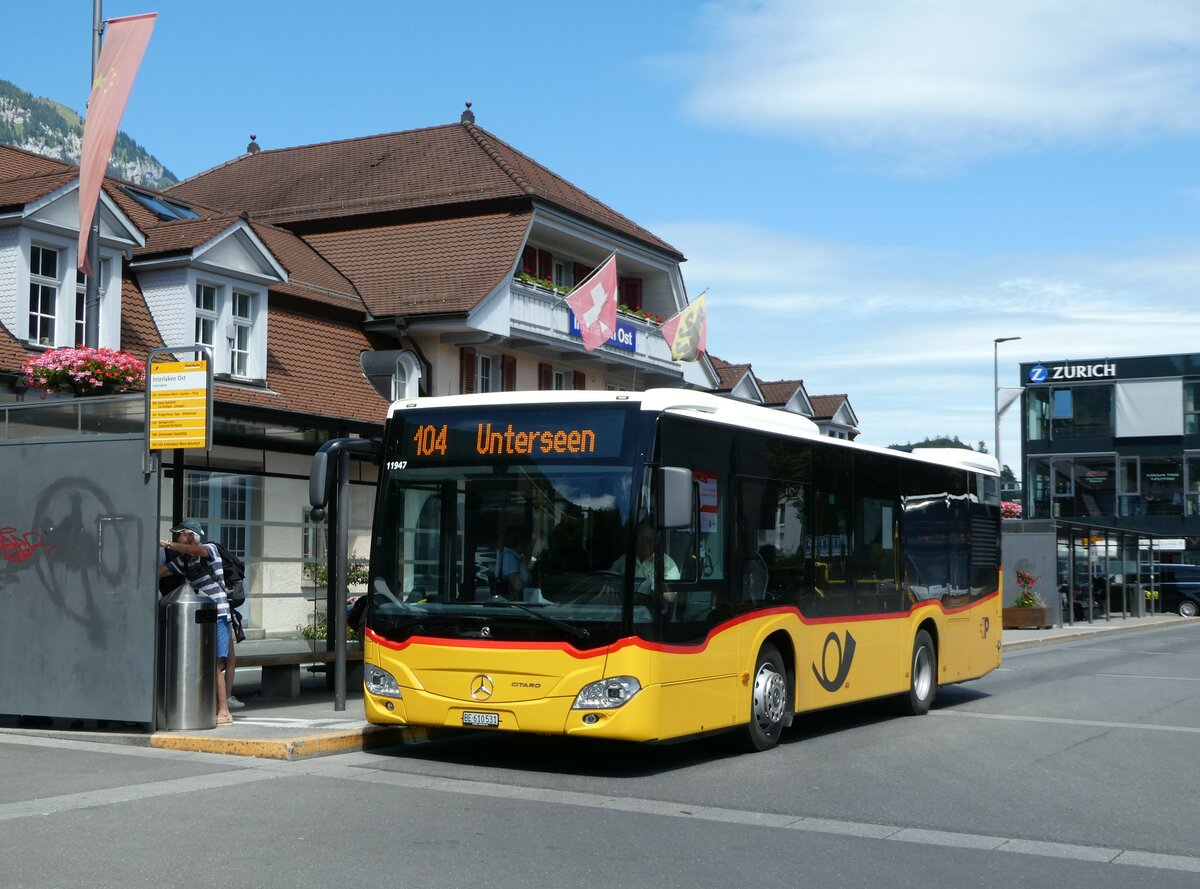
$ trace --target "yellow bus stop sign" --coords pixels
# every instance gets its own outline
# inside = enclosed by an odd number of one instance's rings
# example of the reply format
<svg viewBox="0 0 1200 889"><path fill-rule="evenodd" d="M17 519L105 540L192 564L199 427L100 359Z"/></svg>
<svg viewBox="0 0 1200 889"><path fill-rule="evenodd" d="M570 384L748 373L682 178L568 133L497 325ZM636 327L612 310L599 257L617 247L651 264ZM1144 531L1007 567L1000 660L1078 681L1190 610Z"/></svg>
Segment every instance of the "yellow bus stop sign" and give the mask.
<svg viewBox="0 0 1200 889"><path fill-rule="evenodd" d="M159 450L197 448L207 448L209 440L209 404L207 360L171 361L151 363L148 379L149 407L149 450Z"/></svg>

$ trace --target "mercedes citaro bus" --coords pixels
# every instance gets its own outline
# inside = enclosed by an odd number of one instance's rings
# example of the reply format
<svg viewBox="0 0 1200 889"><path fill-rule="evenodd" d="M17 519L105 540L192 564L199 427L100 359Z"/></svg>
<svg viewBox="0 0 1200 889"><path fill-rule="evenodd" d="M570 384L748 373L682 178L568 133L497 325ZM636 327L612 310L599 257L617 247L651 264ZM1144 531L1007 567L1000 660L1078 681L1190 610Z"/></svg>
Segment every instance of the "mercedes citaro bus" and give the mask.
<svg viewBox="0 0 1200 889"><path fill-rule="evenodd" d="M770 749L798 713L892 695L911 714L927 712L939 686L983 676L1000 663L999 495L996 460L965 449L900 452L821 436L808 418L694 391L672 389L641 392L521 392L399 400L388 411L372 534L364 647L365 714L371 723L658 742L733 731L748 749Z"/></svg>

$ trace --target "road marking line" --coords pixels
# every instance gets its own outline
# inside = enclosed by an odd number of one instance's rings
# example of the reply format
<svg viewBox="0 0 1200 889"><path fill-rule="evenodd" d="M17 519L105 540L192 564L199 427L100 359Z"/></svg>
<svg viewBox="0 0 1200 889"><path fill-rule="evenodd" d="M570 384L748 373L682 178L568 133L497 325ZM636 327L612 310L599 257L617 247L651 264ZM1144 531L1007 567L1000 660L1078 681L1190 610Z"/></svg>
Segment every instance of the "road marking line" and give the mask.
<svg viewBox="0 0 1200 889"><path fill-rule="evenodd" d="M71 794L27 800L13 803L0 804L0 821L43 816L64 812L138 801L153 798L215 789L282 777L283 773L254 769L221 770L212 774L87 791Z"/></svg>
<svg viewBox="0 0 1200 889"><path fill-rule="evenodd" d="M565 805L619 812L670 817L908 843L945 848L969 849L1104 864L1116 864L1151 869L1200 873L1200 858L1103 847L1035 841L1016 837L1003 837L861 822L766 813L653 800L537 788L525 788L495 783L377 771L311 761L290 766L310 775L341 781L353 780L418 790L514 800L555 805Z"/></svg>
<svg viewBox="0 0 1200 889"><path fill-rule="evenodd" d="M1192 734L1200 734L1200 727L1116 722L1007 714L996 714L943 709L930 711L930 715L950 717L985 719L1102 728Z"/></svg>

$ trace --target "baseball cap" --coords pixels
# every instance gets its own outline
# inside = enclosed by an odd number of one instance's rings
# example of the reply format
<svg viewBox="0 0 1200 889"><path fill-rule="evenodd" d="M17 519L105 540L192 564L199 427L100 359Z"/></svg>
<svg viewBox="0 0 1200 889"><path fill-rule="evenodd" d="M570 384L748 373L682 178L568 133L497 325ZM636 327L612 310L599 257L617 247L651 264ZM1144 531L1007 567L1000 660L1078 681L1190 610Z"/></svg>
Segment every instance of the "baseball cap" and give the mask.
<svg viewBox="0 0 1200 889"><path fill-rule="evenodd" d="M203 537L204 533L200 524L194 520L185 520L176 527L170 529L170 533L175 534L185 531L193 533L199 538Z"/></svg>

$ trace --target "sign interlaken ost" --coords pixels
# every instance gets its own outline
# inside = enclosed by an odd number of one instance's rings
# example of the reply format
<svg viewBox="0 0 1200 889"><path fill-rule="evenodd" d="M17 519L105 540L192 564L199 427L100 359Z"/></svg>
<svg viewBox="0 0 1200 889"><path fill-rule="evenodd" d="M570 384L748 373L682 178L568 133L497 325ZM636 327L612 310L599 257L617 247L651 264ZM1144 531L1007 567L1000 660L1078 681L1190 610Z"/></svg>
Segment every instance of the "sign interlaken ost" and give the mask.
<svg viewBox="0 0 1200 889"><path fill-rule="evenodd" d="M203 449L211 446L211 374L208 356L189 361L159 360L152 354L147 375L147 402L148 450Z"/></svg>

